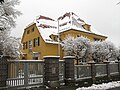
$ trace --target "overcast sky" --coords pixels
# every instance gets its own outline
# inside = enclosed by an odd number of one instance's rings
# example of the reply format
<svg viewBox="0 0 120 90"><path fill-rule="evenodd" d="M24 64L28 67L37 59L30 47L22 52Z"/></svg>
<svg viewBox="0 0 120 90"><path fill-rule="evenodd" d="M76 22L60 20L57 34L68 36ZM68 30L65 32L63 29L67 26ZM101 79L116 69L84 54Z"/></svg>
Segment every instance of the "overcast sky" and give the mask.
<svg viewBox="0 0 120 90"><path fill-rule="evenodd" d="M40 15L48 16L54 19L56 19L60 16L67 12L73 12L79 16L82 19L86 22L91 25L98 31L108 36L108 40L112 41L116 46L120 45L120 5L116 5L120 0L20 0L21 2L21 4L17 7L23 14L22 16L18 17L17 21L16 19L17 26L12 31L12 35L16 37L22 37L25 26L34 21L36 17Z"/></svg>

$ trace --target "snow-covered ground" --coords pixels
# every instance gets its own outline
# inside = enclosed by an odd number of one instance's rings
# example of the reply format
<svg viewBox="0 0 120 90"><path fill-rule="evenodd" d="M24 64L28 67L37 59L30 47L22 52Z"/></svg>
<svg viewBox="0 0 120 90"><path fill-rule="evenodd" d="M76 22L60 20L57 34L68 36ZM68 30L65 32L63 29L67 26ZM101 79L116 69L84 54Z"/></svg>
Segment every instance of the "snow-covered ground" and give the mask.
<svg viewBox="0 0 120 90"><path fill-rule="evenodd" d="M82 87L75 90L104 90L117 87L120 87L120 81L112 81L114 82L105 83L96 85L96 84L91 85L93 86L87 87Z"/></svg>

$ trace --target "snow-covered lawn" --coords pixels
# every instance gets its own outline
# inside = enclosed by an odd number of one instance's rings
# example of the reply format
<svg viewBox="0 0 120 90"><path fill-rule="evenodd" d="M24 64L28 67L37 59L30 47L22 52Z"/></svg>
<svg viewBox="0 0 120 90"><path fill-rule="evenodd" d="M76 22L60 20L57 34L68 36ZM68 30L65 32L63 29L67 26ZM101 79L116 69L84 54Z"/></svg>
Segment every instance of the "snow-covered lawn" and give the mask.
<svg viewBox="0 0 120 90"><path fill-rule="evenodd" d="M75 90L102 90L100 89L104 90L117 87L120 87L120 81L114 81L112 82L100 84L96 84L98 85L94 84L92 86L88 87L82 87Z"/></svg>

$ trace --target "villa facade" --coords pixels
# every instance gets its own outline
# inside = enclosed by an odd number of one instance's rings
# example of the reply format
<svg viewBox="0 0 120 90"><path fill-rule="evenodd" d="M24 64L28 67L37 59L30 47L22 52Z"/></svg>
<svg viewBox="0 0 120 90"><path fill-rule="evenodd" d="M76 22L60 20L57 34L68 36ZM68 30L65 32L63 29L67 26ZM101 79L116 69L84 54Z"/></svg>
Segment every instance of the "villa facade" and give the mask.
<svg viewBox="0 0 120 90"><path fill-rule="evenodd" d="M91 41L100 40L105 40L107 38L106 36L99 33L94 29L93 30L92 26L86 23L85 22L84 20L80 19L77 15L72 12L68 12L70 13L65 13L64 15L60 17L56 20L53 19L45 16L40 15L36 20L27 26L24 30L24 31L21 42L23 45L22 50L21 48L22 56L21 54L21 59L25 59L29 60L33 59L37 60L39 59L43 59L43 56L60 56L61 60L62 59L64 55L61 44L64 39L69 35L74 36L72 37L77 37L81 36L89 38Z"/></svg>

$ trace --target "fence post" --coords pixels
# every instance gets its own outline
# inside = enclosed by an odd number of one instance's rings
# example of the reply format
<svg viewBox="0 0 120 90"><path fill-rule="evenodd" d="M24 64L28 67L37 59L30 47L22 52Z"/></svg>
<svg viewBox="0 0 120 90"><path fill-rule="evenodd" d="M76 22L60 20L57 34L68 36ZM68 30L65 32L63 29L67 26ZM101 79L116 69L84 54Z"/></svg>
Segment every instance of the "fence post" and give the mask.
<svg viewBox="0 0 120 90"><path fill-rule="evenodd" d="M96 71L95 62L90 62L87 64L91 64L91 71L92 83L95 83L96 81L96 77L95 79L96 73Z"/></svg>
<svg viewBox="0 0 120 90"><path fill-rule="evenodd" d="M59 56L44 56L45 63L44 70L44 85L48 86L50 88L56 88L60 86L59 83Z"/></svg>
<svg viewBox="0 0 120 90"><path fill-rule="evenodd" d="M74 70L74 56L66 56L64 57L65 63L65 85L69 86L67 85L71 86L74 86L75 84Z"/></svg>
<svg viewBox="0 0 120 90"><path fill-rule="evenodd" d="M24 64L24 83L25 89L28 85L28 80L29 76L28 75L28 63L26 61Z"/></svg>
<svg viewBox="0 0 120 90"><path fill-rule="evenodd" d="M8 64L7 59L11 57L4 56L0 56L0 89L2 87L6 87L6 82L8 78Z"/></svg>
<svg viewBox="0 0 120 90"><path fill-rule="evenodd" d="M104 62L106 65L107 77L107 81L110 81L110 67L109 63L111 62L107 61L104 61Z"/></svg>
<svg viewBox="0 0 120 90"><path fill-rule="evenodd" d="M120 61L115 62L118 63L118 67L119 77L119 81L120 79Z"/></svg>

